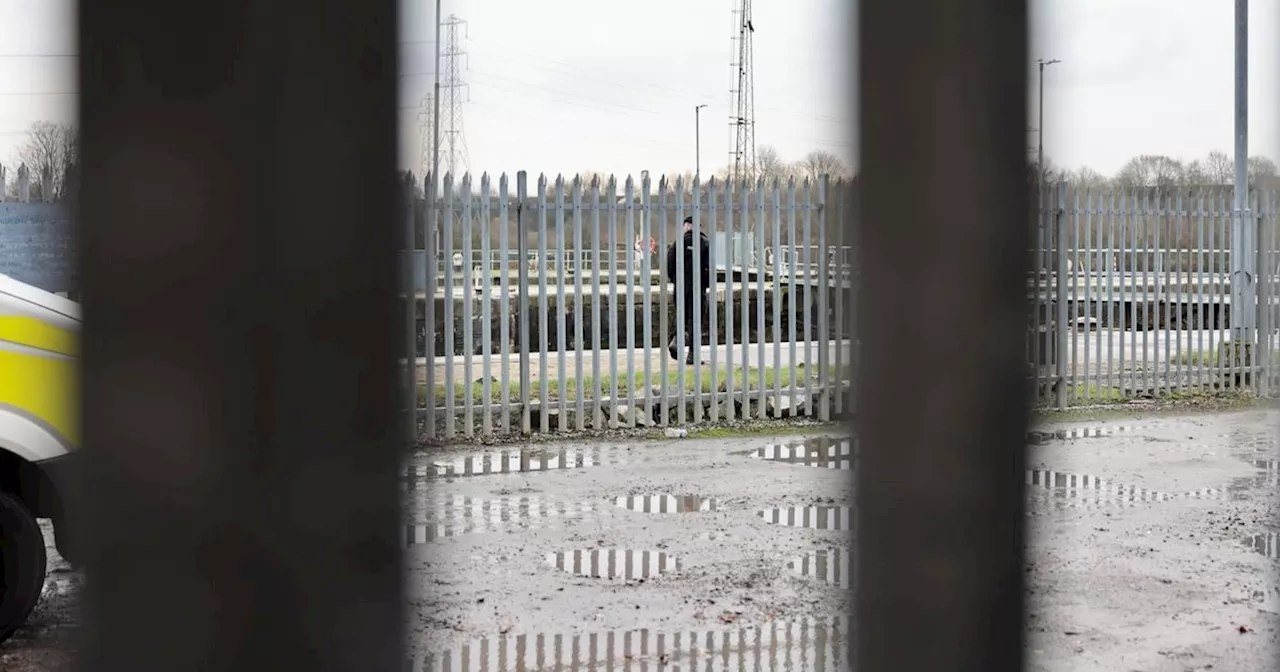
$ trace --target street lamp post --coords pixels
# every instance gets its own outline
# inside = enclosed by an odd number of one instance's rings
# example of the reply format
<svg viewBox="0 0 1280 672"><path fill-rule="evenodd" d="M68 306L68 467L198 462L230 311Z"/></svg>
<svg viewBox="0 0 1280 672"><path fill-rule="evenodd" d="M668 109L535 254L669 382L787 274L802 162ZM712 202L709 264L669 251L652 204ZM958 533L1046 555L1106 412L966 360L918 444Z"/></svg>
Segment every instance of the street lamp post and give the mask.
<svg viewBox="0 0 1280 672"><path fill-rule="evenodd" d="M695 106L695 151L696 155L695 162L695 179L700 180L700 109L707 107L706 103Z"/></svg>
<svg viewBox="0 0 1280 672"><path fill-rule="evenodd" d="M1234 0L1234 179L1233 218L1231 234L1230 279L1233 307L1229 319L1233 339L1241 343L1236 347L1250 347L1254 339L1257 312L1255 308L1257 300L1255 246L1252 218L1244 216L1249 207L1248 162L1248 0ZM1252 354L1237 351L1234 356L1248 359Z"/></svg>
<svg viewBox="0 0 1280 672"><path fill-rule="evenodd" d="M1043 129L1044 125L1044 71L1046 66L1062 62L1058 59L1050 60L1038 59L1039 73L1039 96L1038 113L1039 117L1038 128L1038 147L1037 154L1038 170L1042 182L1045 174L1044 161L1044 147L1043 143L1044 135Z"/></svg>

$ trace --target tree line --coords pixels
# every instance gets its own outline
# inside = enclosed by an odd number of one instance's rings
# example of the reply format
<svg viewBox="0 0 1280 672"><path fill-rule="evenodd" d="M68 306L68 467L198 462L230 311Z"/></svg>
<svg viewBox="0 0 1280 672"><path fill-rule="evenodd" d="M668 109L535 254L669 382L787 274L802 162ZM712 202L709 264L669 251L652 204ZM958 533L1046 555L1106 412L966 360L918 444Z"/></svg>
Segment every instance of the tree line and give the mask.
<svg viewBox="0 0 1280 672"><path fill-rule="evenodd" d="M46 121L37 121L30 126L23 142L19 145L10 161L5 164L7 169L5 195L6 199L16 199L18 195L16 172L18 166L25 164L30 171L29 195L32 201L44 201L45 197L40 177L47 171L52 176L53 200L62 200L68 197L66 175L79 161L79 139L78 128L72 124L62 124Z"/></svg>
<svg viewBox="0 0 1280 672"><path fill-rule="evenodd" d="M1071 171L1054 166L1046 160L1045 173L1048 182L1064 181L1079 188L1153 188L1165 190L1212 187L1228 187L1234 184L1235 167L1233 158L1224 151L1215 150L1200 158L1186 160L1159 154L1144 154L1131 158L1111 177L1086 166ZM1280 188L1280 173L1275 162L1268 157L1256 155L1247 158L1247 179L1251 189L1271 190ZM1033 160L1030 167L1034 178L1039 172Z"/></svg>
<svg viewBox="0 0 1280 672"><path fill-rule="evenodd" d="M851 171L844 161L836 154L823 150L810 151L798 160L786 161L776 149L768 145L757 146L754 170L751 175L752 179L762 178L769 184L775 179L783 181L795 176L798 183L806 179L815 181L824 174L836 179L851 177ZM677 179L681 179L684 191L691 194L696 173L692 169L665 173L668 189L674 189ZM599 179L601 185L607 184L609 175L600 171L587 170L578 173L584 184L590 184L591 179ZM728 180L733 170L732 165L725 165L712 173L718 181ZM626 176L615 176L619 181L619 191ZM706 181L709 176L704 174L701 180Z"/></svg>

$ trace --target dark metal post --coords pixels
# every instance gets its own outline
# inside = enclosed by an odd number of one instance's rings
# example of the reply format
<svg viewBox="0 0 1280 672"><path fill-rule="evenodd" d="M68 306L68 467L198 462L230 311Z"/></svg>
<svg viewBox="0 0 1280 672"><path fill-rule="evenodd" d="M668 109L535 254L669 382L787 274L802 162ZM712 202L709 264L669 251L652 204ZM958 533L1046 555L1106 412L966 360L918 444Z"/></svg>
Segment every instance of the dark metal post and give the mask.
<svg viewBox="0 0 1280 672"><path fill-rule="evenodd" d="M396 251L402 230L396 167L397 50L396 3L391 0L327 3L294 0L175 3L159 0L79 3L82 179L80 213L84 289L83 412L85 475L70 515L86 539L85 629L78 662L83 670L401 670L403 657L398 470L404 442L397 360L403 352Z"/></svg>
<svg viewBox="0 0 1280 672"><path fill-rule="evenodd" d="M1028 17L1025 0L979 0L967 3L927 0L923 3L859 2L859 76L861 176L862 311L877 318L863 322L858 422L857 621L856 667L861 672L924 670L1019 672L1023 656L1022 598L1023 481L1026 401L1021 338L1026 320L1025 271L1029 229L1025 139ZM903 296L930 296L931 311L901 310ZM947 339L937 338L939 324L947 325Z"/></svg>

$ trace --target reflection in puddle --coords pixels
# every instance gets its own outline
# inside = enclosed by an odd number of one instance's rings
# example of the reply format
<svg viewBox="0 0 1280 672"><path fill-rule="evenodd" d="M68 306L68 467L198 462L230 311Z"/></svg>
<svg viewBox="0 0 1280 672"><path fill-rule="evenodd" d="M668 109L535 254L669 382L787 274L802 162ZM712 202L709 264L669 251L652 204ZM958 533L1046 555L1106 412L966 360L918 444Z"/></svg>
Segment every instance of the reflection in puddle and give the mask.
<svg viewBox="0 0 1280 672"><path fill-rule="evenodd" d="M822 437L792 444L770 446L758 449L751 455L756 459L815 467L831 468L847 470L852 468L853 453L852 442L849 438Z"/></svg>
<svg viewBox="0 0 1280 672"><path fill-rule="evenodd" d="M515 450L474 454L436 462L429 466L412 466L402 476L411 482L438 477L453 477L532 472L583 468L607 465L619 465L647 460L631 455L627 449L614 447L581 449L563 448L556 451L542 450Z"/></svg>
<svg viewBox="0 0 1280 672"><path fill-rule="evenodd" d="M1054 506L1068 508L1103 505L1132 506L1176 499L1176 495L1130 485L1120 484L1095 476L1060 472L1048 470L1027 470L1025 483L1029 494L1049 495L1055 499L1070 499L1079 501L1053 501Z"/></svg>
<svg viewBox="0 0 1280 672"><path fill-rule="evenodd" d="M720 507L716 499L710 498L704 498L693 495L687 496L659 495L646 495L642 496L622 496L615 499L615 505L634 511L645 513L678 513L709 512L718 511Z"/></svg>
<svg viewBox="0 0 1280 672"><path fill-rule="evenodd" d="M681 569L679 560L663 551L651 550L590 549L549 553L546 560L557 569L583 577L592 578L622 578L628 580L646 579L655 577L662 573Z"/></svg>
<svg viewBox="0 0 1280 672"><path fill-rule="evenodd" d="M1223 488L1207 487L1176 493L1171 493L1117 483L1096 476L1044 470L1027 470L1026 475L1027 495L1058 509L1087 508L1106 506L1129 507L1168 501L1194 499L1221 501L1238 498L1239 484Z"/></svg>
<svg viewBox="0 0 1280 672"><path fill-rule="evenodd" d="M517 672L554 669L569 672L580 670L752 670L759 672L844 672L852 669L853 638L846 620L835 616L747 626L726 630L660 632L649 629L566 635L559 634L497 635L439 653L427 653L411 662L414 672L456 672L464 670L486 670L490 672Z"/></svg>
<svg viewBox="0 0 1280 672"><path fill-rule="evenodd" d="M801 557L793 560L788 565L789 569L804 576L817 579L838 586L843 589L848 589L852 586L853 570L851 559L852 555L848 549L833 549L829 550L813 551Z"/></svg>
<svg viewBox="0 0 1280 672"><path fill-rule="evenodd" d="M1262 472L1252 476L1233 479L1229 486L1221 490L1223 495L1220 499L1243 500L1259 495L1271 496L1271 491L1280 486L1280 462L1273 459L1257 459L1249 460L1250 464Z"/></svg>
<svg viewBox="0 0 1280 672"><path fill-rule="evenodd" d="M592 511L594 507L590 502L551 501L535 496L488 499L455 496L434 500L426 512L427 522L423 524L409 525L405 528L405 544L410 545L428 543L439 539L467 534L528 529L548 529L556 527L557 522L567 524L570 520Z"/></svg>
<svg viewBox="0 0 1280 672"><path fill-rule="evenodd" d="M1027 442L1032 445L1040 445L1053 440L1073 440L1091 438L1103 438L1134 431L1139 428L1133 426L1116 425L1116 426L1082 427L1066 429L1048 430L1029 430L1026 434Z"/></svg>
<svg viewBox="0 0 1280 672"><path fill-rule="evenodd" d="M1253 551L1271 559L1280 559L1280 534L1272 532L1251 535L1244 540L1245 545L1251 548Z"/></svg>
<svg viewBox="0 0 1280 672"><path fill-rule="evenodd" d="M1280 461L1273 459L1260 459L1251 461L1253 466L1263 471L1263 473L1252 479L1256 487L1276 487L1280 486Z"/></svg>
<svg viewBox="0 0 1280 672"><path fill-rule="evenodd" d="M810 507L798 507L776 508L759 511L757 515L769 523L791 527L800 527L818 530L847 531L853 529L854 521L851 507L812 506Z"/></svg>

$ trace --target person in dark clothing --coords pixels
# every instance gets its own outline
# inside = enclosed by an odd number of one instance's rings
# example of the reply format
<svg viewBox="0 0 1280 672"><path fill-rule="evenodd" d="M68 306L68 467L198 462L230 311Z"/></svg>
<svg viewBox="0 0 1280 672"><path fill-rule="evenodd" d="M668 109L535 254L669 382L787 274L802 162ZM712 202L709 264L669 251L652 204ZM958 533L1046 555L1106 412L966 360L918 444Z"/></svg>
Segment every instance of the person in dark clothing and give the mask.
<svg viewBox="0 0 1280 672"><path fill-rule="evenodd" d="M695 296L700 301L701 327L706 329L712 275L709 240L705 234L700 233L696 248L694 241L692 217L686 217L683 223L684 233L680 240L672 244L667 253L666 274L684 303L677 302L677 325L682 321L684 332L684 345L687 350L685 363L692 365L702 343L702 333L694 334L694 306ZM674 328L669 344L669 351L673 359L680 360L677 338L679 330L678 326ZM677 245L683 249L682 277L677 277ZM699 275L695 277L695 248L698 253Z"/></svg>

